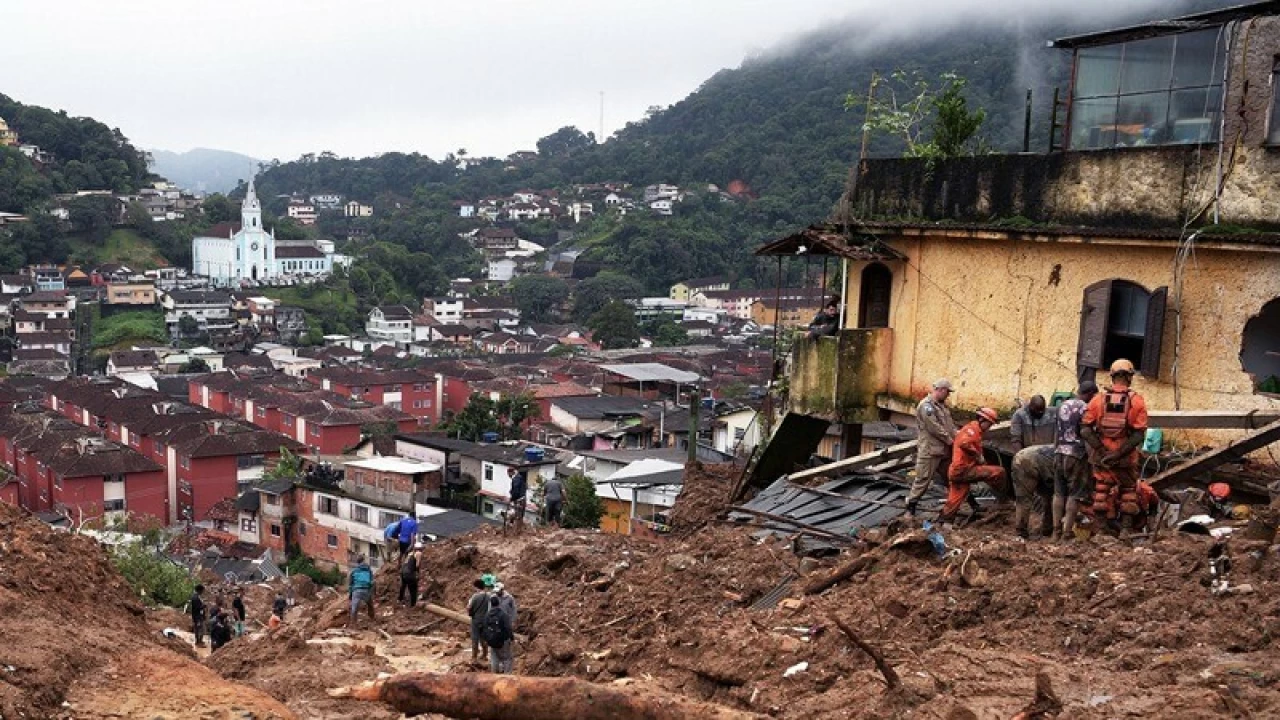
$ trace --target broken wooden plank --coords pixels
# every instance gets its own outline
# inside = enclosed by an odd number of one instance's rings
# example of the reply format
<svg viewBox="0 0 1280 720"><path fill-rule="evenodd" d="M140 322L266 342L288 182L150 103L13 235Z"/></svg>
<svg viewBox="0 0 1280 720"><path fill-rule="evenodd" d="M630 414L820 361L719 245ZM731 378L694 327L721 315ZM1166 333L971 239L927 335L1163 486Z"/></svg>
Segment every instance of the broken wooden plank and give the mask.
<svg viewBox="0 0 1280 720"><path fill-rule="evenodd" d="M1191 479L1224 464L1238 462L1247 454L1280 440L1280 419L1227 444L1209 451L1185 463L1169 468L1148 480L1151 486L1156 488Z"/></svg>
<svg viewBox="0 0 1280 720"><path fill-rule="evenodd" d="M1170 429L1255 429L1261 428L1280 419L1280 412L1273 410L1148 410L1148 425L1153 428Z"/></svg>

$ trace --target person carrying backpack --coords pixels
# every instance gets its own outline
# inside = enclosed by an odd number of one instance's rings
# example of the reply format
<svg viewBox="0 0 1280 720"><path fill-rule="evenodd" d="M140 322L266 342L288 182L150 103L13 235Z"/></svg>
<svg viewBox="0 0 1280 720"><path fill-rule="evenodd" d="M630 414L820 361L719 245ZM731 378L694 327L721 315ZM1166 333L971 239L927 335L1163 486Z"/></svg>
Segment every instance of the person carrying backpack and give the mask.
<svg viewBox="0 0 1280 720"><path fill-rule="evenodd" d="M350 611L348 627L357 626L357 617L361 604L367 605L370 621L375 621L373 596L374 588L374 578L373 573L364 556L360 555L357 559L357 565L351 571L349 577L349 589Z"/></svg>
<svg viewBox="0 0 1280 720"><path fill-rule="evenodd" d="M472 664L478 664L482 650L485 662L489 662L489 650L482 637L485 621L490 604L489 584L486 584L485 579L481 578L474 582L475 591L468 601L467 613L470 618L470 631Z"/></svg>
<svg viewBox="0 0 1280 720"><path fill-rule="evenodd" d="M495 595L489 598L489 608L486 614L481 638L490 649L490 662L491 672L498 674L512 673L513 665L513 645L514 635L508 614L502 606L500 598Z"/></svg>

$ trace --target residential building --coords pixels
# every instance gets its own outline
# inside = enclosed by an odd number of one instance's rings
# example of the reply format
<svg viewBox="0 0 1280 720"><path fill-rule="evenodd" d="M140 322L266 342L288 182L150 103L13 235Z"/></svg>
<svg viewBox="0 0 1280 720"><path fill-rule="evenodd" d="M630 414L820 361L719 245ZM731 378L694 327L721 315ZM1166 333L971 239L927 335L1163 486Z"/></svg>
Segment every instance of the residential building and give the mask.
<svg viewBox="0 0 1280 720"><path fill-rule="evenodd" d="M442 465L420 461L416 459L391 456L378 456L344 463L344 487L352 494L383 506L412 509L414 503L441 498L443 480Z"/></svg>
<svg viewBox="0 0 1280 720"><path fill-rule="evenodd" d="M107 305L139 306L146 307L154 306L157 301L157 296L154 282L148 280L110 281L106 283L106 294L103 302Z"/></svg>
<svg viewBox="0 0 1280 720"><path fill-rule="evenodd" d="M1275 226L1274 197L1280 196L1280 159L1271 145L1280 117L1270 113L1276 90L1270 58L1280 53L1280 20L1275 3L1261 3L1057 40L1052 46L1073 53L1069 113L1050 153L976 157L934 162L907 158L870 160L852 196L840 204L857 212L846 227L818 226L768 244L759 255L794 255L798 247L846 261L842 326L837 337L798 341L793 351L789 396L791 411L841 423L856 438L864 423L885 420L912 425L911 407L937 377L947 376L959 390L954 399L960 411L985 406L1008 410L1012 398L1069 392L1086 378L1107 386L1110 363L1124 357L1138 368L1134 386L1152 410L1276 410L1279 401L1263 384L1280 381L1280 235L1257 229ZM1178 441L1214 445L1236 437L1230 431L1186 429ZM1233 159L1222 167L1204 158L1222 151ZM974 268L999 269L977 277ZM1128 93L1136 85L1150 92Z"/></svg>
<svg viewBox="0 0 1280 720"><path fill-rule="evenodd" d="M22 295L19 299L19 306L22 311L33 314L43 314L52 319L63 319L70 318L76 307L75 297L68 294L64 291L47 291L39 290L33 293Z"/></svg>
<svg viewBox="0 0 1280 720"><path fill-rule="evenodd" d="M507 445L485 445L481 444L459 452L460 477L478 490L478 513L487 518L498 519L511 509L510 498L511 486L509 470L525 471L528 481L529 498L525 521L531 524L536 523L540 509L533 503L533 494L538 484L555 476L558 460L541 447L521 444Z"/></svg>
<svg viewBox="0 0 1280 720"><path fill-rule="evenodd" d="M59 313L52 315L42 312L32 312L20 306L11 316L15 335L22 336L37 333L49 333L53 332L65 334L68 338L75 339L75 320L65 317L58 317Z"/></svg>
<svg viewBox="0 0 1280 720"><path fill-rule="evenodd" d="M5 147L14 147L18 145L19 141L17 133L11 129L4 119L0 117L0 146Z"/></svg>
<svg viewBox="0 0 1280 720"><path fill-rule="evenodd" d="M647 186L644 190L644 202L651 205L654 201L664 200L670 202L679 200L681 194L678 186L661 183Z"/></svg>
<svg viewBox="0 0 1280 720"><path fill-rule="evenodd" d="M633 308L637 320L643 321L665 316L675 319L681 318L687 306L686 302L663 297L647 297L634 300L626 300L627 304Z"/></svg>
<svg viewBox="0 0 1280 720"><path fill-rule="evenodd" d="M497 257L487 261L486 267L485 278L491 282L505 283L511 281L516 275L520 264L516 259L507 257Z"/></svg>
<svg viewBox="0 0 1280 720"><path fill-rule="evenodd" d="M673 300L689 303L695 293L710 291L727 291L731 288L728 279L722 276L693 279L677 283L671 287L669 297Z"/></svg>
<svg viewBox="0 0 1280 720"><path fill-rule="evenodd" d="M426 298L423 303L423 313L442 324L455 324L460 322L463 316L463 306L464 302L463 298L447 297L441 298Z"/></svg>
<svg viewBox="0 0 1280 720"><path fill-rule="evenodd" d="M465 201L455 201L454 206L457 210L459 217L466 218L472 218L476 216L476 205L473 203Z"/></svg>
<svg viewBox="0 0 1280 720"><path fill-rule="evenodd" d="M778 326L784 328L801 328L808 327L824 305L823 297L816 297L777 301L773 298L762 298L753 302L751 320L760 326Z"/></svg>
<svg viewBox="0 0 1280 720"><path fill-rule="evenodd" d="M651 211L658 215L667 216L673 215L674 211L674 203L671 199L658 199L648 202L647 204Z"/></svg>
<svg viewBox="0 0 1280 720"><path fill-rule="evenodd" d="M474 340L475 346L482 352L492 354L526 354L532 352L537 340L526 336L520 336L505 332L494 332Z"/></svg>
<svg viewBox="0 0 1280 720"><path fill-rule="evenodd" d="M486 252L502 252L519 249L520 239L512 228L486 227L464 234L463 237L469 240L476 249Z"/></svg>
<svg viewBox="0 0 1280 720"><path fill-rule="evenodd" d="M413 342L413 312L407 307L403 305L388 305L374 307L369 313L365 327L366 334L372 339L390 342L400 346L406 346Z"/></svg>
<svg viewBox="0 0 1280 720"><path fill-rule="evenodd" d="M308 200L318 210L337 210L342 208L342 196L334 193L322 193L320 194L313 194L309 196Z"/></svg>
<svg viewBox="0 0 1280 720"><path fill-rule="evenodd" d="M277 274L289 276L326 276L331 274L336 257L333 252L327 252L316 244L290 242L278 244L275 251Z"/></svg>
<svg viewBox="0 0 1280 720"><path fill-rule="evenodd" d="M176 336L180 334L180 322L183 317L191 317L197 324L201 332L223 329L230 330L235 324L232 317L232 299L228 293L219 291L195 290L175 290L161 294L161 305L165 312L165 322L170 334Z"/></svg>
<svg viewBox="0 0 1280 720"><path fill-rule="evenodd" d="M159 361L154 350L131 350L129 351L113 351L109 357L106 370L108 376L114 376L132 373L155 373L159 367Z"/></svg>
<svg viewBox="0 0 1280 720"><path fill-rule="evenodd" d="M274 309L275 330L280 343L293 344L297 342L301 336L307 332L307 327L305 311L299 307L283 305L276 305Z"/></svg>
<svg viewBox="0 0 1280 720"><path fill-rule="evenodd" d="M452 395L459 395L464 401L470 394L465 382L437 374L431 374L416 370L371 370L331 367L312 371L307 379L324 389L352 399L389 406L418 418L423 425L434 426L440 421L442 410L449 402Z"/></svg>
<svg viewBox="0 0 1280 720"><path fill-rule="evenodd" d="M372 206L359 203L358 201L352 200L347 203L344 208L344 215L348 218L364 218L373 216L374 210Z"/></svg>
<svg viewBox="0 0 1280 720"><path fill-rule="evenodd" d="M776 301L791 301L806 300L819 305L823 299L838 295L838 291L826 291L820 287L812 288L770 288L751 290L701 290L690 293L690 307L714 310L724 310L730 317L742 320L751 320L753 304L761 299L770 298Z"/></svg>
<svg viewBox="0 0 1280 720"><path fill-rule="evenodd" d="M317 216L315 207L312 203L298 202L290 202L286 208L287 216L302 225L306 226L310 226L315 224Z"/></svg>

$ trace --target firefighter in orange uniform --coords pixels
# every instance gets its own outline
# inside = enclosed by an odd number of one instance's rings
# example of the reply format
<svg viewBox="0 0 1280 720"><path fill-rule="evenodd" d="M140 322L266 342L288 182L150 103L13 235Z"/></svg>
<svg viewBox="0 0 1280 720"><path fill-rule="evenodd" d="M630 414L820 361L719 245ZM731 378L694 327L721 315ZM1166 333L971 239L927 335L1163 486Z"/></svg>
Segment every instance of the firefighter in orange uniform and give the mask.
<svg viewBox="0 0 1280 720"><path fill-rule="evenodd" d="M1140 472L1138 447L1142 443L1148 424L1148 416L1144 398L1130 388L1136 370L1130 361L1119 358L1109 368L1113 386L1105 392L1097 394L1090 402L1081 420L1081 436L1088 445L1095 483L1095 490L1092 511L1095 518L1115 521L1119 517L1121 529L1131 529L1146 505L1137 490Z"/></svg>
<svg viewBox="0 0 1280 720"><path fill-rule="evenodd" d="M970 485L977 482L985 483L1002 496L1008 487L1006 471L1001 466L984 464L983 440L985 433L999 419L996 411L990 408L982 408L977 413L977 418L964 426L957 434L954 442L951 462L948 472L948 495L939 521L951 522L963 504L967 501L976 516L980 511L980 506L970 493Z"/></svg>

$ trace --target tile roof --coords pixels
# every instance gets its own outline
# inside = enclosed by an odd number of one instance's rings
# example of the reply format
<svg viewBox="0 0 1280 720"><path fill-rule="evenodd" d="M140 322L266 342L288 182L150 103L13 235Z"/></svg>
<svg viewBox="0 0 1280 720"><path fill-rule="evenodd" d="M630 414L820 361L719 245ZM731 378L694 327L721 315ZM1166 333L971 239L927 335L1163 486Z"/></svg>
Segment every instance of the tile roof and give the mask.
<svg viewBox="0 0 1280 720"><path fill-rule="evenodd" d="M158 365L158 360L154 351L150 350L143 350L139 351L115 351L110 354L109 362L116 367L148 367Z"/></svg>
<svg viewBox="0 0 1280 720"><path fill-rule="evenodd" d="M327 256L323 251L316 247L303 245L299 246L279 245L276 248L275 255L277 259L322 259Z"/></svg>
<svg viewBox="0 0 1280 720"><path fill-rule="evenodd" d="M223 222L215 225L204 231L197 233L195 237L229 238L240 231L242 227L241 223L235 222Z"/></svg>

